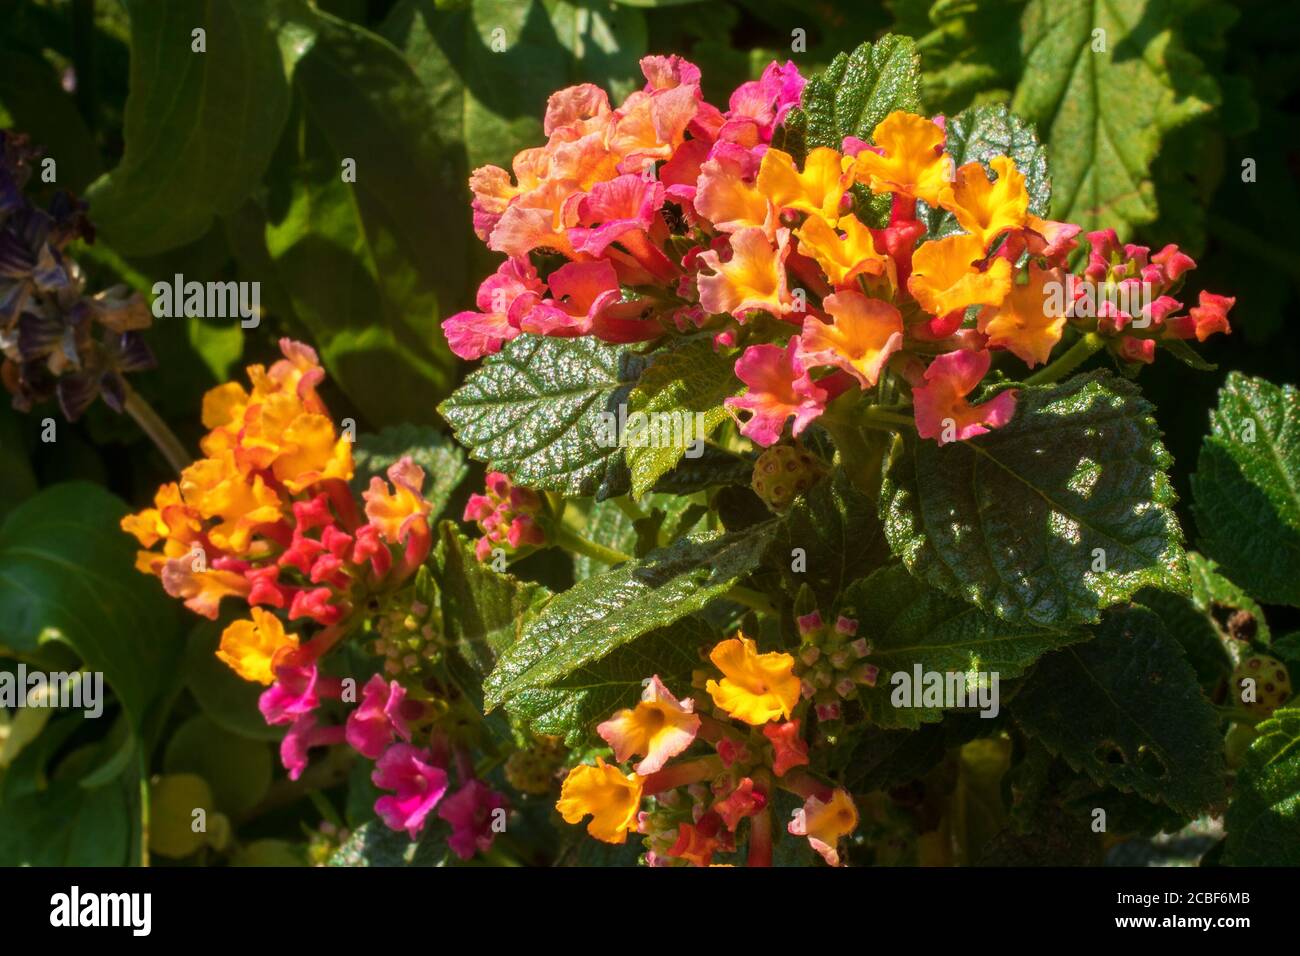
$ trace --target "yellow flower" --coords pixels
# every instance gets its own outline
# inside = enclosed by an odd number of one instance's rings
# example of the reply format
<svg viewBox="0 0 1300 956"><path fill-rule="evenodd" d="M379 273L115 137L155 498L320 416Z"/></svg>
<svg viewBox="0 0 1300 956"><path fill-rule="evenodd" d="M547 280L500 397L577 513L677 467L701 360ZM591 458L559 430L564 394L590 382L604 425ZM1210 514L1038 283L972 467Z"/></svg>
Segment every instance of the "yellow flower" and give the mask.
<svg viewBox="0 0 1300 956"><path fill-rule="evenodd" d="M424 471L408 456L404 456L388 468L387 475L393 486L394 493L390 494L386 483L378 476L372 477L369 489L363 493L366 514L371 524L376 526L385 540L394 544L400 543L423 523L427 531L427 516L431 509L431 503L424 498L421 491L425 477Z"/></svg>
<svg viewBox="0 0 1300 956"><path fill-rule="evenodd" d="M667 761L689 748L699 729L701 719L693 713L693 702L689 699L678 701L656 675L647 683L640 702L632 709L623 709L597 727L597 732L614 750L615 759L622 763L637 753L645 757L635 768L638 774L647 775L660 770Z"/></svg>
<svg viewBox="0 0 1300 956"><path fill-rule="evenodd" d="M866 149L857 155L853 172L857 180L868 185L876 193L899 193L924 200L931 205L936 205L948 183L952 161L942 150L946 134L928 118L896 110L879 123L873 133L873 143L884 151L884 156Z"/></svg>
<svg viewBox="0 0 1300 956"><path fill-rule="evenodd" d="M768 198L777 210L791 209L832 221L839 217L839 204L852 178L842 170L842 157L836 150L819 146L808 153L802 173L797 170L793 158L783 151L769 148L763 157L757 179L758 190Z"/></svg>
<svg viewBox="0 0 1300 956"><path fill-rule="evenodd" d="M997 182L990 182L982 164L978 162L967 163L956 171L955 182L945 188L939 204L951 211L964 229L978 238L985 249L1004 231L1021 228L1026 225L1029 199L1024 178L1011 159L1005 156L996 156L990 162L997 175Z"/></svg>
<svg viewBox="0 0 1300 956"><path fill-rule="evenodd" d="M819 216L810 216L795 233L799 240L798 251L803 255L815 260L834 286L847 285L860 274L879 276L890 272L892 278L892 260L877 250L870 230L853 215L841 217L837 225L843 236Z"/></svg>
<svg viewBox="0 0 1300 956"><path fill-rule="evenodd" d="M758 653L754 641L741 635L718 643L710 654L710 659L723 675L723 681L708 680L706 689L718 707L733 717L755 726L780 718L789 718L800 696L800 682L793 672L795 661L791 655L781 652Z"/></svg>
<svg viewBox="0 0 1300 956"><path fill-rule="evenodd" d="M940 317L971 305L998 306L1011 288L1011 264L1004 258L995 258L984 273L974 267L974 263L985 257L984 245L977 236L959 234L922 244L913 255L912 274L908 281L908 288L919 304L930 314Z"/></svg>
<svg viewBox="0 0 1300 956"><path fill-rule="evenodd" d="M185 501L205 518L219 518L219 523L209 531L209 538L217 548L237 554L244 553L249 546L253 529L260 524L277 520L282 515L280 499L274 490L268 487L258 474L250 482L235 466L233 458L228 455L219 459L202 459L189 466L182 472L180 485Z"/></svg>
<svg viewBox="0 0 1300 956"><path fill-rule="evenodd" d="M846 290L824 297L823 307L832 317L832 323L826 323L811 315L805 319L801 340L802 356L805 365L832 365L847 371L857 379L863 388L875 386L885 362L902 346L904 330L901 314L892 304L879 299L870 298L856 291Z"/></svg>
<svg viewBox="0 0 1300 956"><path fill-rule="evenodd" d="M839 840L853 832L858 825L858 813L851 797L844 789L835 789L829 801L824 802L816 797L809 797L802 808L796 810L787 831L794 835L807 837L811 846L832 866L841 865L837 847Z"/></svg>
<svg viewBox="0 0 1300 956"><path fill-rule="evenodd" d="M561 796L556 806L565 821L576 825L589 813L592 817L587 829L592 836L607 843L618 844L624 843L628 833L636 831L642 791L642 780L637 774L623 774L617 767L605 764L602 758L597 758L597 765L578 765L570 771L562 785Z"/></svg>
<svg viewBox="0 0 1300 956"><path fill-rule="evenodd" d="M700 254L699 261L712 270L714 274L701 274L697 281L701 305L707 313L727 313L743 320L749 310L761 309L778 316L790 309L784 262L788 252L788 229L777 230L777 243L775 247L761 228L749 227L733 233L729 241L733 253L730 261L722 262L717 251L710 250Z"/></svg>
<svg viewBox="0 0 1300 956"><path fill-rule="evenodd" d="M978 321L978 330L988 336L988 346L995 348L1006 348L1031 367L1047 361L1054 347L1061 339L1066 321L1063 306L1063 296L1052 296L1046 287L1050 282L1063 284L1063 273L1057 269L1042 269L1031 261L1028 271L1028 282L1022 285L1013 285L1000 307L983 309Z"/></svg>
<svg viewBox="0 0 1300 956"><path fill-rule="evenodd" d="M216 656L246 680L269 685L275 680L273 662L277 653L286 648L295 649L299 645L296 635L286 634L283 625L276 616L257 607L251 607L252 620L242 620L231 623L223 632Z"/></svg>

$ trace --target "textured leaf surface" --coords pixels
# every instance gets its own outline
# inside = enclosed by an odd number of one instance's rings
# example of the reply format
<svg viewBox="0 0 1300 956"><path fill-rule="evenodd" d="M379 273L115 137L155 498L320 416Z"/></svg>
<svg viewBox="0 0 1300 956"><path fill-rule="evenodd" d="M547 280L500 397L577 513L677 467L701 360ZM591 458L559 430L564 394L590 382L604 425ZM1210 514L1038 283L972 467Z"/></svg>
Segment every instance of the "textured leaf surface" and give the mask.
<svg viewBox="0 0 1300 956"><path fill-rule="evenodd" d="M637 561L629 561L582 581L552 599L525 627L517 643L504 653L483 687L489 708L525 690L546 687L649 632L662 628L704 607L756 567L771 537L770 524L736 534L707 533L688 536Z"/></svg>
<svg viewBox="0 0 1300 956"><path fill-rule="evenodd" d="M432 427L406 424L386 428L376 434L359 434L353 449L355 472L352 486L359 492L367 488L373 476L386 477L386 470L403 456L408 456L425 471L424 497L431 503L430 519L435 519L441 514L452 494L468 472L464 454L447 436Z"/></svg>
<svg viewBox="0 0 1300 956"><path fill-rule="evenodd" d="M581 666L544 688L525 690L511 697L505 707L511 715L527 722L535 733L564 736L569 746L579 746L592 735L596 724L612 715L618 708L636 706L646 679L657 674L678 697L691 696L691 672L701 666L701 650L718 638L712 628L698 618L688 617L617 648L603 658Z"/></svg>
<svg viewBox="0 0 1300 956"><path fill-rule="evenodd" d="M946 148L956 168L974 161L983 163L991 179L995 175L988 163L996 156L1009 156L1025 177L1030 212L1043 217L1048 216L1051 194L1051 181L1048 174L1047 149L1039 141L1032 127L1010 112L1003 103L973 106L948 119L945 127L947 134ZM952 213L927 208L922 217L931 236L942 236L962 231Z"/></svg>
<svg viewBox="0 0 1300 956"><path fill-rule="evenodd" d="M733 362L717 353L708 339L696 339L676 349L661 351L654 356L627 400L627 414L640 413L647 416L648 424L644 444L630 445L628 436L623 436L625 457L631 473L632 493L638 498L647 493L661 477L671 471L683 458L690 440L703 440L729 417L722 400L739 392L741 386L733 372Z"/></svg>
<svg viewBox="0 0 1300 956"><path fill-rule="evenodd" d="M864 43L851 53L839 53L824 72L809 79L804 91L801 109L793 111L782 135L786 138L773 141L774 145L797 153L819 146L841 149L844 136L852 135L869 142L876 125L895 109L921 113L919 61L912 38L886 35L875 43Z"/></svg>
<svg viewBox="0 0 1300 956"><path fill-rule="evenodd" d="M842 468L837 470L799 499L781 521L769 555L770 564L780 570L788 589L793 593L805 582L812 588L824 612L830 613L839 597L852 581L865 576L890 559L889 548L872 499L856 489ZM802 571L794 571L797 556L794 549L802 549Z"/></svg>
<svg viewBox="0 0 1300 956"><path fill-rule="evenodd" d="M959 599L941 593L909 574L904 567L892 564L851 585L843 597L843 612L859 619L859 634L868 638L873 648L867 661L881 668L876 688L859 688L859 699L870 721L884 728L913 728L942 719L944 707L911 706L913 693L919 696L924 686L915 686L914 667L919 664L923 672L964 674L969 707L975 707L976 687L989 687L991 674L998 674L999 696L1007 680L1021 675L1042 654L1088 637L1083 629L1059 630L1002 621ZM892 699L900 687L914 688L904 695L904 706L896 706ZM894 674L907 674L908 685L892 683Z"/></svg>
<svg viewBox="0 0 1300 956"><path fill-rule="evenodd" d="M268 165L290 107L287 73L303 49L289 34L281 36L280 5L272 0L254 0L233 4L186 0L163 3L129 0L132 45L130 89L124 121L125 151L121 163L89 190L96 227L119 254L152 255L199 238L217 215L231 212L258 184ZM205 28L207 52L192 52L191 30Z"/></svg>
<svg viewBox="0 0 1300 956"><path fill-rule="evenodd" d="M1180 591L1186 584L1181 532L1172 509L1175 497L1165 470L1170 461L1147 403L1133 385L1105 372L1097 372L1056 385L1021 389L1016 415L1008 425L970 440L942 446L910 440L889 464L881 499L886 532L892 548L914 574L1007 620L1059 627L1098 620L1101 609L1124 600L1145 585Z"/></svg>
<svg viewBox="0 0 1300 956"><path fill-rule="evenodd" d="M1045 657L1009 706L1019 725L1071 765L1097 781L1166 805L1189 816L1224 802L1226 770L1216 714L1197 683L1197 675L1154 611L1132 605L1108 612L1091 640Z"/></svg>
<svg viewBox="0 0 1300 956"><path fill-rule="evenodd" d="M1193 506L1202 550L1234 580L1248 586L1253 595L1266 603L1300 604L1300 397L1293 386L1278 387L1262 379L1254 378L1231 372L1219 394L1219 405L1211 414L1211 428L1202 445L1196 473L1192 476Z"/></svg>
<svg viewBox="0 0 1300 956"><path fill-rule="evenodd" d="M645 366L643 358L590 337L567 339L523 335L506 344L498 354L489 357L439 409L473 457L507 474L522 485L574 495L591 495L607 488L622 458L622 450L607 440L609 429L603 425L601 413L614 414Z"/></svg>
<svg viewBox="0 0 1300 956"><path fill-rule="evenodd" d="M1174 27L1175 6L1156 0L1030 0L1020 23L1024 70L1012 104L1012 111L1034 124L1051 145L1050 158L1054 186L1052 218L1077 223L1087 230L1114 227L1124 239L1134 226L1155 220L1157 209L1151 165L1167 132L1209 111L1220 100L1217 86L1198 60L1184 49Z"/></svg>
<svg viewBox="0 0 1300 956"><path fill-rule="evenodd" d="M1300 866L1300 708L1291 707L1277 710L1270 719L1258 725L1259 736L1252 744L1238 773L1233 798L1226 817L1228 837L1223 861L1230 865L1261 866Z"/></svg>
<svg viewBox="0 0 1300 956"><path fill-rule="evenodd" d="M1263 611L1257 602L1242 589L1222 575L1217 565L1197 552L1189 552L1187 556L1192 600L1199 611L1214 617L1225 616L1236 610L1244 610L1251 614L1255 621L1257 629L1255 640L1266 645L1271 642L1271 630Z"/></svg>

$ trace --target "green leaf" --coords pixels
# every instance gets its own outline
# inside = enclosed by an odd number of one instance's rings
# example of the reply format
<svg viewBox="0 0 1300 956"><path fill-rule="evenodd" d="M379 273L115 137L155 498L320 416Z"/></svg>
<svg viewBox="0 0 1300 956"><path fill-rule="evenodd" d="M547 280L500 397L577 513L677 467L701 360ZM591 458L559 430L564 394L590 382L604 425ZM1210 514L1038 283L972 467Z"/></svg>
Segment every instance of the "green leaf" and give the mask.
<svg viewBox="0 0 1300 956"><path fill-rule="evenodd" d="M518 642L501 656L496 668L484 683L485 700L490 709L525 690L545 688L648 633L663 628L704 607L759 565L761 554L770 541L772 526L767 525L737 534L706 533L687 536L667 548L654 551L641 560L625 562L601 574L586 579L551 599L537 616L526 622Z"/></svg>
<svg viewBox="0 0 1300 956"><path fill-rule="evenodd" d="M993 432L941 447L934 442L905 441L888 466L880 503L890 545L915 575L1004 619L1057 627L1098 621L1102 609L1125 600L1145 585L1177 591L1186 588L1182 536L1172 508L1175 496L1165 469L1170 462L1148 404L1133 385L1101 370L1051 386L1022 388L1014 420Z"/></svg>
<svg viewBox="0 0 1300 956"><path fill-rule="evenodd" d="M431 427L405 424L386 428L377 434L363 434L358 436L353 448L354 472L353 487L358 493L368 487L371 478L377 476L385 478L387 469L404 455L409 457L427 473L424 496L431 504L430 521L443 513L453 492L469 472L462 450L441 432Z"/></svg>
<svg viewBox="0 0 1300 956"><path fill-rule="evenodd" d="M1268 645L1271 641L1271 631L1262 609L1246 592L1222 575L1217 565L1197 552L1189 552L1187 556L1192 600L1199 611L1216 618L1220 615L1225 617L1233 611L1243 610L1251 614L1256 623L1257 631L1255 641Z"/></svg>
<svg viewBox="0 0 1300 956"><path fill-rule="evenodd" d="M1155 220L1157 211L1151 168L1166 133L1209 112L1219 101L1218 85L1197 59L1185 50L1176 32L1176 6L1155 0L1115 0L1106 4L1089 0L1030 0L1021 21L1021 46L1025 65L1011 110L1033 123L1050 146L1050 161L1054 183L1052 218L1079 224L1086 230L1114 227L1124 240L1134 227Z"/></svg>
<svg viewBox="0 0 1300 956"><path fill-rule="evenodd" d="M550 595L545 587L494 571L491 566L477 560L471 544L459 531L453 522L443 520L438 529L440 540L438 582L446 634L481 679L491 671L500 655L518 641L527 616Z"/></svg>
<svg viewBox="0 0 1300 956"><path fill-rule="evenodd" d="M1197 674L1199 683L1208 696L1212 698L1216 689L1231 673L1234 663L1227 650L1217 622L1209 612L1201 609L1193 599L1187 596L1148 588L1140 591L1134 597L1135 602L1152 610L1160 617L1168 634L1178 641Z"/></svg>
<svg viewBox="0 0 1300 956"><path fill-rule="evenodd" d="M226 814L237 815L252 809L266 794L272 779L272 758L268 744L227 730L205 714L197 714L178 727L166 746L163 769L166 774L190 773L198 775L210 785L217 807Z"/></svg>
<svg viewBox="0 0 1300 956"><path fill-rule="evenodd" d="M1253 742L1237 775L1232 801L1226 816L1227 837L1224 864L1240 866L1300 866L1300 708L1290 707L1276 711L1272 717L1256 726L1260 736Z"/></svg>
<svg viewBox="0 0 1300 956"><path fill-rule="evenodd" d="M568 339L523 335L505 344L500 352L489 357L439 409L472 457L510 475L518 484L574 496L612 492L611 479L622 459L611 425L631 386L645 367L642 357L590 337Z"/></svg>
<svg viewBox="0 0 1300 956"><path fill-rule="evenodd" d="M1266 381L1232 372L1220 391L1218 408L1211 412L1211 428L1202 445L1196 473L1192 476L1193 506L1202 550L1234 580L1247 583L1253 596L1264 602L1300 605L1300 397L1293 386L1278 387Z"/></svg>
<svg viewBox="0 0 1300 956"><path fill-rule="evenodd" d="M895 109L921 113L919 61L912 38L887 34L874 43L863 43L850 54L839 53L824 72L810 78L804 90L801 107L786 125L796 138L802 138L808 149L820 146L841 149L844 137L851 135L870 142L875 127Z"/></svg>
<svg viewBox="0 0 1300 956"><path fill-rule="evenodd" d="M178 246L203 236L216 216L230 213L256 188L268 166L289 110L288 74L304 48L292 31L285 29L276 0L251 0L236 4L209 3L204 0L177 0L167 3L127 0L131 23L131 80L124 121L125 150L120 165L92 185L88 194L97 231L122 255L151 255ZM191 30L206 29L206 52L193 52Z"/></svg>
<svg viewBox="0 0 1300 956"><path fill-rule="evenodd" d="M990 177L995 178L989 163L995 156L1009 156L1024 176L1029 197L1029 212L1042 217L1048 216L1051 193L1051 181L1048 174L1047 151L1040 143L1033 129L1009 111L1004 104L973 106L948 119L946 125L946 149L956 167L977 161L984 165ZM927 207L921 217L931 237L944 236L962 231L952 213Z"/></svg>
<svg viewBox="0 0 1300 956"><path fill-rule="evenodd" d="M393 831L378 820L372 820L355 829L349 838L331 856L327 865L334 867L415 867L440 866L447 862L451 855L446 843L450 828L441 819L431 818L417 841L412 841L405 831Z"/></svg>
<svg viewBox="0 0 1300 956"><path fill-rule="evenodd" d="M837 467L831 474L798 500L781 520L768 559L770 565L779 569L788 590L794 594L804 582L812 588L823 611L829 614L850 582L865 576L888 561L891 553L876 511L875 501L854 487L846 472Z"/></svg>
<svg viewBox="0 0 1300 956"><path fill-rule="evenodd" d="M37 492L39 485L31 465L24 435L24 421L17 411L6 402L0 409L0 519L6 515L21 502Z"/></svg>
<svg viewBox="0 0 1300 956"><path fill-rule="evenodd" d="M626 401L630 434L621 434L620 438L631 474L632 494L638 498L650 491L658 480L675 467L694 442L699 442L692 451L692 461L703 453L703 440L730 417L722 401L741 390L732 370L733 362L717 352L708 339L693 339L680 347L655 354ZM640 432L632 415L645 415Z"/></svg>
<svg viewBox="0 0 1300 956"><path fill-rule="evenodd" d="M135 570L135 542L117 527L126 510L123 503L100 487L84 483L64 483L47 488L12 511L0 531L0 643L20 656L37 652L41 641L56 640L73 648L89 671L100 671L124 706L134 731L141 734L154 704L170 692L179 661L175 604L163 592L157 581Z"/></svg>
<svg viewBox="0 0 1300 956"><path fill-rule="evenodd" d="M716 640L716 632L697 617L687 617L616 648L606 656L581 666L545 687L525 690L511 697L506 704L507 711L517 719L527 722L534 733L563 736L569 746L579 746L594 734L595 725L611 716L618 708L635 706L648 678L657 674L676 695L689 696L692 671L701 665L700 650Z"/></svg>
<svg viewBox="0 0 1300 956"><path fill-rule="evenodd" d="M866 661L881 668L875 687L859 687L858 698L870 722L884 728L914 728L943 718L943 706L912 706L914 694L919 699L925 685L916 682L915 667L925 674L963 674L970 708L976 708L977 687L989 694L991 675L997 675L998 685L990 702L997 707L1004 681L1020 676L1044 653L1087 638L1081 629L1050 629L1001 621L962 601L931 588L898 565L890 565L852 584L843 595L842 612L859 620L858 634L870 640L871 652Z"/></svg>
<svg viewBox="0 0 1300 956"><path fill-rule="evenodd" d="M569 503L564 515L567 522L572 511L584 512L585 520L581 528L574 527L587 539L628 555L643 556L661 544L669 543L694 526L703 515L704 506L696 504L686 495L651 494L641 500L640 509L647 512L646 517L634 520L615 500L595 501L579 500ZM581 554L573 554L575 579L580 580L605 571L608 565Z"/></svg>
<svg viewBox="0 0 1300 956"><path fill-rule="evenodd" d="M1154 612L1136 605L1112 610L1097 627L1094 639L1045 657L1009 706L1017 722L1051 751L1096 781L1164 804L1192 817L1204 808L1220 807L1226 798L1223 747L1215 711L1198 686L1196 673Z"/></svg>

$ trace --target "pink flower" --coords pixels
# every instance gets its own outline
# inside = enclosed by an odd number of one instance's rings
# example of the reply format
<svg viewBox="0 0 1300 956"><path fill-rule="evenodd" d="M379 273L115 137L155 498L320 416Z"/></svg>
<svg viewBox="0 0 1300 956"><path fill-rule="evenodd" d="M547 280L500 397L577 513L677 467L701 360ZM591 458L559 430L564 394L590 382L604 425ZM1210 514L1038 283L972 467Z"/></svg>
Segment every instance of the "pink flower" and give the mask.
<svg viewBox="0 0 1300 956"><path fill-rule="evenodd" d="M379 758L372 776L373 783L382 789L396 791L393 795L382 796L375 802L375 811L389 828L396 830L405 829L413 840L417 837L428 815L439 802L447 790L448 780L445 770L433 763L433 757L430 752L405 743L391 745Z"/></svg>
<svg viewBox="0 0 1300 956"><path fill-rule="evenodd" d="M447 841L449 847L463 860L469 859L477 852L486 852L492 845L496 831L493 825L499 815L496 811L504 811L508 806L506 798L476 778L470 780L455 793L444 801L439 808L438 815L452 826L453 831Z"/></svg>
<svg viewBox="0 0 1300 956"><path fill-rule="evenodd" d="M1228 297L1202 290L1199 295L1199 305L1191 308L1188 315L1175 318L1169 322L1170 333L1179 338L1190 338L1195 337L1198 342L1203 342L1216 333L1230 334L1231 330L1228 320L1228 313L1235 303L1235 297Z"/></svg>
<svg viewBox="0 0 1300 956"><path fill-rule="evenodd" d="M792 720L784 723L768 723L763 728L763 735L767 737L773 748L774 757L772 767L777 777L783 777L787 771L795 767L809 764L808 746L800 734L800 720Z"/></svg>
<svg viewBox="0 0 1300 956"><path fill-rule="evenodd" d="M402 712L407 690L395 680L387 684L379 674L372 676L363 689L362 701L349 715L346 722L346 742L369 760L378 758L396 735L409 742L410 728Z"/></svg>
<svg viewBox="0 0 1300 956"><path fill-rule="evenodd" d="M518 336L520 320L539 300L544 288L531 264L525 258L509 258L499 266L496 272L481 284L476 299L480 312L465 311L452 315L441 324L452 352L462 359L473 360L499 351L503 343Z"/></svg>
<svg viewBox="0 0 1300 956"><path fill-rule="evenodd" d="M589 334L600 311L618 301L620 297L619 282L613 265L606 259L596 261L570 262L558 268L550 275L549 284L553 296L538 303L522 318L520 327L523 331L547 336L570 337Z"/></svg>
<svg viewBox="0 0 1300 956"><path fill-rule="evenodd" d="M1196 263L1191 257L1180 251L1176 244L1168 244L1159 252L1151 257L1151 262L1161 268L1166 285L1179 279L1184 272L1196 268Z"/></svg>
<svg viewBox="0 0 1300 956"><path fill-rule="evenodd" d="M476 522L483 534L475 546L476 557L481 561L485 560L497 546L511 552L532 544L539 546L546 544L546 534L535 518L542 508L541 498L534 491L512 484L508 476L500 472L490 472L486 477L485 488L486 494L471 494L461 520Z"/></svg>
<svg viewBox="0 0 1300 956"><path fill-rule="evenodd" d="M913 397L916 426L921 438L937 438L940 445L956 440L965 440L1006 424L1015 414L1017 390L1003 391L990 401L975 407L964 398L979 385L991 365L991 354L987 351L960 350L941 355L933 360L924 375L925 384L914 389Z"/></svg>
<svg viewBox="0 0 1300 956"><path fill-rule="evenodd" d="M318 683L320 679L316 665L312 663L304 666L292 665L280 665L275 667L276 682L259 696L259 709L268 725L292 723L295 719L312 711L319 705Z"/></svg>
<svg viewBox="0 0 1300 956"><path fill-rule="evenodd" d="M280 753L282 764L288 771L289 779L297 781L309 763L308 751L315 747L336 745L344 741L344 728L340 726L317 726L314 713L309 712L297 717L281 742Z"/></svg>
<svg viewBox="0 0 1300 956"><path fill-rule="evenodd" d="M749 410L752 416L741 427L741 433L763 446L769 446L779 441L786 420L794 416L793 435L798 436L806 426L823 412L828 397L827 392L813 382L799 357L799 336L792 336L785 350L775 345L766 344L750 346L736 363L735 374L750 388L745 395L726 399L726 407Z"/></svg>
<svg viewBox="0 0 1300 956"><path fill-rule="evenodd" d="M655 220L657 211L664 205L665 185L657 180L647 180L639 174L625 174L608 181L598 182L578 203L578 218L582 225L568 229L568 235L576 251L601 256L612 242L628 238L635 233L644 234Z"/></svg>

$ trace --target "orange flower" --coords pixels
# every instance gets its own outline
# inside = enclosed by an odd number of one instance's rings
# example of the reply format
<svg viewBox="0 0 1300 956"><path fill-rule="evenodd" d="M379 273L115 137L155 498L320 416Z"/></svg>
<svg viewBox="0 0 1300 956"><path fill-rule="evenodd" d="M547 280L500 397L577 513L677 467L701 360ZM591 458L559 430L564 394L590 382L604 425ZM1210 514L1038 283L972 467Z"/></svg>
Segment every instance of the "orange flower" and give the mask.
<svg viewBox="0 0 1300 956"><path fill-rule="evenodd" d="M714 227L721 232L732 232L749 227L767 227L773 215L771 202L752 181L753 171L748 166L751 157L745 152L722 150L701 165L694 205L698 212L713 223Z"/></svg>
<svg viewBox="0 0 1300 956"><path fill-rule="evenodd" d="M699 729L701 719L693 713L693 703L689 698L679 702L656 675L648 681L640 701L634 709L623 709L597 727L597 732L614 750L615 759L622 763L637 753L645 757L635 768L638 774L645 775L659 771L668 760L690 747Z"/></svg>
<svg viewBox="0 0 1300 956"><path fill-rule="evenodd" d="M802 173L796 169L793 157L781 150L769 148L763 157L757 179L758 190L779 210L791 209L834 222L839 216L840 203L852 177L842 170L842 157L836 150L819 146L808 153Z"/></svg>
<svg viewBox="0 0 1300 956"><path fill-rule="evenodd" d="M939 203L952 212L961 226L979 239L983 248L988 249L993 240L1006 231L1025 227L1027 220L1029 199L1024 178L1011 159L1005 156L996 156L989 163L997 173L997 182L990 182L983 165L978 162L967 163L957 170L955 182L945 187Z"/></svg>
<svg viewBox="0 0 1300 956"><path fill-rule="evenodd" d="M714 272L710 275L701 274L697 280L701 305L708 313L728 313L743 321L750 310L761 309L779 317L791 308L784 263L788 253L788 229L777 230L777 243L775 247L761 228L749 227L733 233L730 240L732 258L722 263L718 251L710 250L700 254L699 261Z"/></svg>
<svg viewBox="0 0 1300 956"><path fill-rule="evenodd" d="M827 296L823 301L823 307L834 318L832 323L825 323L813 316L806 317L801 338L802 357L805 365L832 365L847 371L857 379L863 388L875 386L885 362L902 346L904 329L901 314L893 305L882 300L870 298L858 292L847 290Z"/></svg>
<svg viewBox="0 0 1300 956"><path fill-rule="evenodd" d="M788 826L788 832L794 835L807 837L811 846L830 866L839 866L841 861L837 848L838 842L858 827L858 813L851 797L844 789L836 789L828 801L823 801L814 796L808 798L803 807L794 812L794 818Z"/></svg>
<svg viewBox="0 0 1300 956"><path fill-rule="evenodd" d="M1004 258L995 258L986 271L980 272L973 264L986 256L983 244L977 236L959 234L922 244L913 255L912 274L908 281L908 288L919 304L930 314L940 317L972 305L998 306L1011 288L1011 264Z"/></svg>
<svg viewBox="0 0 1300 956"><path fill-rule="evenodd" d="M819 216L811 216L794 232L799 241L797 250L803 255L815 260L834 286L848 285L859 275L879 276L893 272L893 261L877 250L871 231L852 214L841 218L834 228ZM836 228L844 233L842 237Z"/></svg>
<svg viewBox="0 0 1300 956"><path fill-rule="evenodd" d="M884 151L884 155L865 149L857 155L853 169L857 181L866 184L876 193L897 193L921 199L932 205L937 205L948 183L952 161L942 150L946 134L932 121L920 116L896 110L879 123L873 133L873 143Z"/></svg>
<svg viewBox="0 0 1300 956"><path fill-rule="evenodd" d="M281 651L298 648L298 640L295 635L287 634L278 618L258 607L251 608L252 619L232 622L223 632L216 656L246 680L269 685L274 681L274 660Z"/></svg>
<svg viewBox="0 0 1300 956"><path fill-rule="evenodd" d="M1028 283L1013 284L1007 296L999 306L982 310L978 322L979 331L988 336L988 345L993 348L1006 348L1031 367L1047 361L1055 345L1060 341L1066 321L1063 305L1063 296L1051 296L1047 288L1049 283L1063 284L1064 276L1060 269L1043 269L1031 261L1027 271Z"/></svg>
<svg viewBox="0 0 1300 956"><path fill-rule="evenodd" d="M413 532L423 527L427 534L427 517L431 510L431 504L421 495L426 473L408 456L404 456L388 468L387 475L395 491L390 494L386 483L378 476L372 477L369 489L363 493L366 514L371 524L376 526L385 540L394 544L400 543Z"/></svg>
<svg viewBox="0 0 1300 956"><path fill-rule="evenodd" d="M587 829L592 836L607 843L620 844L625 842L627 834L636 830L642 791L642 780L637 774L623 774L617 767L608 765L598 756L596 765L579 765L570 770L562 785L561 796L556 806L565 821L577 825L589 813L592 817Z"/></svg>
<svg viewBox="0 0 1300 956"><path fill-rule="evenodd" d="M793 672L795 660L791 655L781 652L758 653L754 641L741 635L722 641L710 652L710 659L725 677L721 682L709 680L705 686L716 706L733 717L758 727L776 718L789 718L800 696L800 682Z"/></svg>
<svg viewBox="0 0 1300 956"><path fill-rule="evenodd" d="M282 503L274 490L268 487L260 475L254 475L251 482L239 471L231 455L216 459L201 459L188 466L181 474L180 488L185 501L203 517L219 519L218 524L209 530L209 538L217 548L236 554L243 554L249 547L253 530L257 525L277 520L282 515Z"/></svg>

